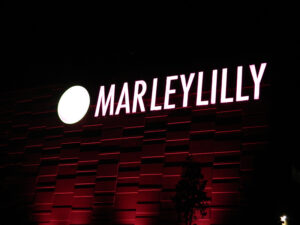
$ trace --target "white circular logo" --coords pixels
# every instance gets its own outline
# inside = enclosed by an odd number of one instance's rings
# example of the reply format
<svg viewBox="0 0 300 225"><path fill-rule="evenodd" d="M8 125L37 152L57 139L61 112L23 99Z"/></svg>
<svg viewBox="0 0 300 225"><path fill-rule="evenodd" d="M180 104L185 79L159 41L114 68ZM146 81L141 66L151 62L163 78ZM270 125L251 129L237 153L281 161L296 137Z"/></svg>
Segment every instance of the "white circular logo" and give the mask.
<svg viewBox="0 0 300 225"><path fill-rule="evenodd" d="M89 108L90 102L90 97L88 92L84 87L80 86L73 86L64 92L59 101L57 110L58 112L59 117L64 123L69 124L73 124L79 121L84 117L87 112Z"/></svg>

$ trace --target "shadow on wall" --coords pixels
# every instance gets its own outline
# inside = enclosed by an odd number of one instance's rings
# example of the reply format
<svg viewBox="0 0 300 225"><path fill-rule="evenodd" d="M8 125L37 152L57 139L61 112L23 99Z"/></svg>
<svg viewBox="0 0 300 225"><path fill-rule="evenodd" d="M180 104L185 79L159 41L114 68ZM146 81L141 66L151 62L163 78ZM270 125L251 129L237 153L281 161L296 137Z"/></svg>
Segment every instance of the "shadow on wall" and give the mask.
<svg viewBox="0 0 300 225"><path fill-rule="evenodd" d="M135 209L120 209L115 205L105 205L98 207L93 212L93 217L91 223L93 225L103 224L108 225L126 225L130 224L139 225L158 225L162 224L166 225L170 224L175 225L180 223L177 223L177 218L174 207L168 209L167 211L162 209L161 210L162 206L160 204L160 209L154 213L151 212L147 215L146 213L140 214L136 212L139 211L139 201L138 203L137 201ZM149 203L149 208L156 204ZM145 206L144 201L140 206L143 207Z"/></svg>
<svg viewBox="0 0 300 225"><path fill-rule="evenodd" d="M139 202L139 198L132 209L124 209L129 206L132 199L127 199L121 207L122 209L118 209L119 205L115 199L115 205L98 205L97 210L93 212L94 215L92 224L96 224L119 225L124 224L147 225L158 225L163 224L165 225L170 224L174 225L178 224L185 225L190 225L196 223L195 219L199 219L206 215L209 200L211 199L207 197L205 190L206 184L206 180L203 180L203 176L201 173L201 164L193 162L191 158L187 158L187 160L182 163L183 171L181 178L177 184L175 189L166 193L169 197L169 200L166 205L162 201L158 202L148 202L148 204L144 202ZM161 190L160 195L165 194ZM117 196L111 196L115 198ZM156 207L157 211L154 209Z"/></svg>
<svg viewBox="0 0 300 225"><path fill-rule="evenodd" d="M199 211L202 217L207 214L206 210L208 207L208 203L211 199L206 195L205 189L207 181L202 179L204 178L201 172L201 167L199 163L193 162L191 157L188 157L183 165L183 172L181 178L176 186L176 193L172 199L174 203L177 213L178 221L182 221L187 225L191 225L195 217L196 212Z"/></svg>
<svg viewBox="0 0 300 225"><path fill-rule="evenodd" d="M32 220L28 204L30 200L30 196L24 196L25 184L26 177L22 176L21 169L17 165L12 167L6 167L2 168L0 178L0 223L4 225L37 225Z"/></svg>
<svg viewBox="0 0 300 225"><path fill-rule="evenodd" d="M38 223L31 222L34 220L31 207L29 207L33 200L31 195L25 193L29 193L26 188L30 181L24 174L23 168L18 165L11 166L2 168L0 179L0 202L1 200L0 208L1 224L6 225L35 225ZM174 225L183 223L178 222L178 216L173 202L170 201L168 205L164 205L160 202L146 204L137 200L135 209L130 210L118 209L114 204L98 205L94 207L92 220L91 220L90 224L95 224L117 225L117 224L154 225L164 224L165 225L170 224ZM185 171L182 175L182 177L177 186L181 187L182 182L194 182L194 175L198 178L200 170L194 174L196 167L187 167ZM151 208L155 204L159 205L159 209L152 214L145 213L138 215L136 213L136 209L139 208L139 203L142 208L146 205ZM178 189L180 196L190 193L188 189L184 190ZM176 190L173 190L167 194L171 199L175 194ZM154 211L150 209L144 209L144 212L150 211ZM182 201L176 201L180 203L177 207L180 207ZM183 164L184 168L188 164ZM186 206L182 205L181 209ZM192 207L196 207L194 204Z"/></svg>
<svg viewBox="0 0 300 225"><path fill-rule="evenodd" d="M254 164L253 178L252 182L248 182L243 185L243 191L242 191L245 196L244 198L245 202L242 202L241 212L239 216L240 224L249 225L255 224L259 225L268 224L281 224L279 220L280 210L284 208L283 204L282 199L286 197L283 193L283 188L285 181L282 180L284 167L280 162L284 157L283 155L276 151L267 148L260 151L256 153ZM272 152L272 158L270 158L270 152Z"/></svg>

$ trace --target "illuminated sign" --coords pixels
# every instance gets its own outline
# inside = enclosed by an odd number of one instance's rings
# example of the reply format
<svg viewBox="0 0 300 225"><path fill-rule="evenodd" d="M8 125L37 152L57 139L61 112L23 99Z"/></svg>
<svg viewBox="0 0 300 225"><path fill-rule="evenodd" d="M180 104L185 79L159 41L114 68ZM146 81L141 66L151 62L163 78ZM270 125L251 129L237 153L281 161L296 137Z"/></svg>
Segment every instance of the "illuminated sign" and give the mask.
<svg viewBox="0 0 300 225"><path fill-rule="evenodd" d="M87 90L84 87L80 86L73 86L64 92L59 101L57 110L58 112L59 117L64 123L68 124L72 124L76 123L82 119L84 117L88 110L90 105L90 97Z"/></svg>
<svg viewBox="0 0 300 225"><path fill-rule="evenodd" d="M208 99L203 99L203 88L204 72L190 73L188 77L185 74L168 76L165 79L164 100L162 105L157 104L157 94L159 79L154 77L151 88L144 80L135 81L133 94L131 102L128 82L124 82L120 94L116 99L116 84L111 84L110 88L107 90L105 86L100 86L94 117L119 115L122 109L127 114L146 111L144 98L147 92L151 93L150 104L149 111L156 111L172 109L178 107L187 107L189 102L190 92L192 84L196 83L197 85L195 106L204 106L216 104L218 100L220 104L235 102L247 101L251 98L258 100L260 96L261 81L268 63L261 63L259 69L253 64L248 66L250 71L254 87L253 96L242 95L243 81L243 66L238 66L236 74L236 92L234 97L227 97L227 77L228 69L224 68L220 71L216 70L212 70L211 77L210 95ZM75 123L82 119L89 107L89 97L87 91L82 87L84 89L75 94L71 94L71 88L64 93L65 95L70 89L69 97L62 96L58 108L58 112L62 121L69 124ZM170 97L179 91L171 85L178 80L181 84L182 98L182 102L179 106L170 102ZM220 97L217 100L217 83L219 77L221 77ZM65 113L60 114L60 108L68 111L70 117ZM65 104L66 106L59 106ZM117 102L115 107L116 100Z"/></svg>

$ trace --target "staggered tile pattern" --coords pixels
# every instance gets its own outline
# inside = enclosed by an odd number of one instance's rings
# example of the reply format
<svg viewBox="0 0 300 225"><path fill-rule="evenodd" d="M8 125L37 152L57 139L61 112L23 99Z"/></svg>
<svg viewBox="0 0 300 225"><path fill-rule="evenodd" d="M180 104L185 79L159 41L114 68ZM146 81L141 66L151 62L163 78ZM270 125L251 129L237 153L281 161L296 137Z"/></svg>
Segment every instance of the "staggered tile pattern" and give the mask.
<svg viewBox="0 0 300 225"><path fill-rule="evenodd" d="M196 216L194 223L209 224L235 224L235 219L242 205L247 202L243 195L245 187L250 183L253 172L253 161L259 154L267 149L269 129L270 89L269 85L264 85L260 100L254 101L207 106L182 108L157 112L152 112L97 118L93 117L95 105L91 105L88 114L78 125L65 125L59 120L56 112L57 102L62 91L61 87L40 87L35 89L4 93L1 97L0 132L1 141L0 166L3 185L20 185L21 195L26 201L26 206L31 220L43 225L124 224L144 225L149 224L175 224L176 216L171 198L174 194L176 184L181 179L182 163L188 155L201 164L204 177L207 181L206 192L211 198L210 207L206 217ZM17 171L19 182L13 176L11 171ZM179 101L183 96L178 96L172 100ZM253 93L251 86L248 93Z"/></svg>

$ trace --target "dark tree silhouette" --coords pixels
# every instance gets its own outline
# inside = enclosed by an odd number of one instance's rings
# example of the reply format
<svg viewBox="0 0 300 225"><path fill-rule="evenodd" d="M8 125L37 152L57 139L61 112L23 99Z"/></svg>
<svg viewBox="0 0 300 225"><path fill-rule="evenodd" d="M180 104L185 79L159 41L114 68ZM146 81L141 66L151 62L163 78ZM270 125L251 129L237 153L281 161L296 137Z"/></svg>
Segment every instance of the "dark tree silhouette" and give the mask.
<svg viewBox="0 0 300 225"><path fill-rule="evenodd" d="M193 220L194 214L198 209L203 217L206 215L206 210L208 206L209 196L208 198L205 191L204 191L207 181L203 180L203 176L201 173L201 169L200 164L192 161L191 157L188 157L186 161L183 166L183 172L181 176L181 179L176 186L176 194L172 199L175 205L176 210L178 215L179 222L181 222L183 217L185 225L191 225Z"/></svg>

